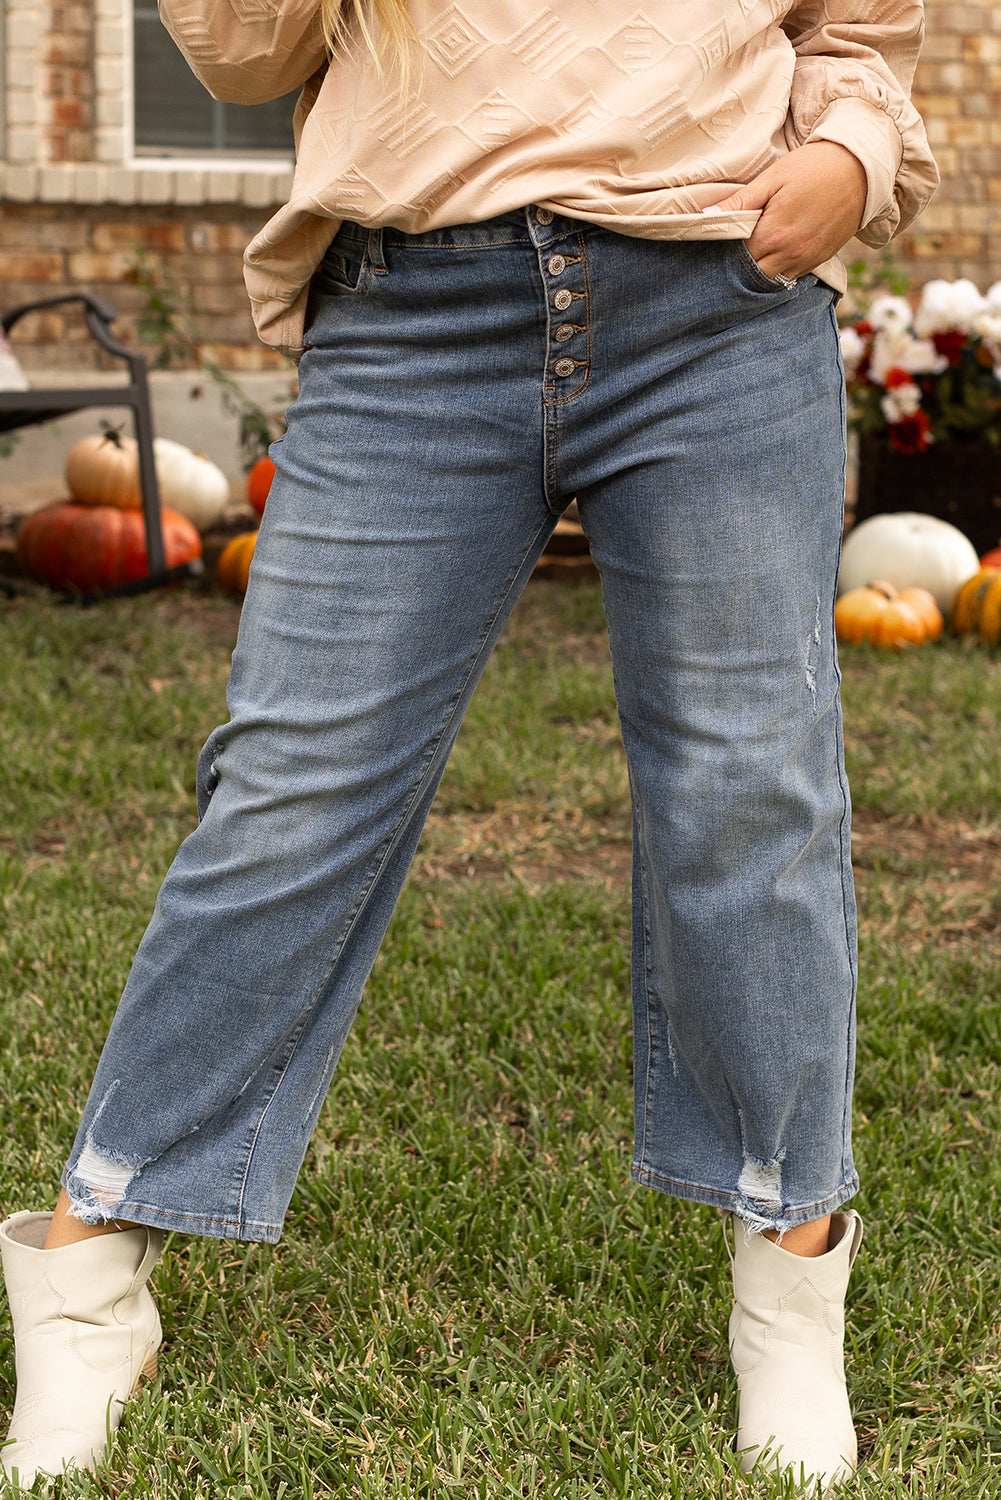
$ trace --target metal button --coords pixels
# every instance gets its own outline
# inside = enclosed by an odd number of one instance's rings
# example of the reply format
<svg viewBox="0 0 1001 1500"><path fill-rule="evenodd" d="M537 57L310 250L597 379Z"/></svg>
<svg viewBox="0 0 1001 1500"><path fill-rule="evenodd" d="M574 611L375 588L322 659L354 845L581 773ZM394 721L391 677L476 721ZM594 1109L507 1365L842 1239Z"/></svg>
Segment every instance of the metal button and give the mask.
<svg viewBox="0 0 1001 1500"><path fill-rule="evenodd" d="M541 225L548 226L553 222L555 216L553 212L544 208L536 208L534 215L537 223Z"/></svg>
<svg viewBox="0 0 1001 1500"><path fill-rule="evenodd" d="M575 329L573 325L567 324L562 324L554 331L554 339L558 342L566 342L573 336Z"/></svg>
<svg viewBox="0 0 1001 1500"><path fill-rule="evenodd" d="M553 368L556 375L560 377L566 377L571 375L575 372L576 366L576 362L569 358L561 358L555 362Z"/></svg>
<svg viewBox="0 0 1001 1500"><path fill-rule="evenodd" d="M563 311L570 307L573 300L572 293L566 289L561 289L555 295L553 299L553 305L559 310Z"/></svg>
<svg viewBox="0 0 1001 1500"><path fill-rule="evenodd" d="M566 267L566 261L564 257L560 255L554 255L547 261L547 269L550 274L556 276L562 274Z"/></svg>

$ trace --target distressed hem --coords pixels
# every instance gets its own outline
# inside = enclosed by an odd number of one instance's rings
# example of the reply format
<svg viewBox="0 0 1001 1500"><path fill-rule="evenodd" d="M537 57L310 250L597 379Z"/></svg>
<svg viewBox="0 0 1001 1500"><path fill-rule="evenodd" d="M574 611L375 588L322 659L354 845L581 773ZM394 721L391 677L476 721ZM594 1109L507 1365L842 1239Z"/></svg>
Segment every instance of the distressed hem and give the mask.
<svg viewBox="0 0 1001 1500"><path fill-rule="evenodd" d="M735 1191L722 1190L705 1185L667 1177L639 1163L633 1163L630 1176L633 1182L682 1200L704 1204L735 1214L751 1233L774 1230L782 1234L796 1226L824 1216L833 1212L857 1193L860 1185L857 1174L853 1172L840 1187L825 1199L808 1205L787 1206L772 1214L756 1211L744 1196Z"/></svg>
<svg viewBox="0 0 1001 1500"><path fill-rule="evenodd" d="M178 1212L124 1198L110 1206L95 1202L92 1194L72 1174L65 1172L61 1181L70 1200L70 1214L87 1224L99 1224L115 1219L173 1232L197 1236L274 1244L280 1240L284 1225L228 1217Z"/></svg>

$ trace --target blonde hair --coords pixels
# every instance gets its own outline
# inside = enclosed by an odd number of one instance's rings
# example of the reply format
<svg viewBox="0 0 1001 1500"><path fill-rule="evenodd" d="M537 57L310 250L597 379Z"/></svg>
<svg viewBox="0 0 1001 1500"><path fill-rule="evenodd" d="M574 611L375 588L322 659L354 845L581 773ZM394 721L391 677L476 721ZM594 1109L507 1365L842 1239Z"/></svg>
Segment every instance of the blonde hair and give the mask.
<svg viewBox="0 0 1001 1500"><path fill-rule="evenodd" d="M321 13L325 38L331 50L345 45L358 36L380 69L387 54L400 65L405 78L409 73L410 49L415 33L404 0L321 0Z"/></svg>

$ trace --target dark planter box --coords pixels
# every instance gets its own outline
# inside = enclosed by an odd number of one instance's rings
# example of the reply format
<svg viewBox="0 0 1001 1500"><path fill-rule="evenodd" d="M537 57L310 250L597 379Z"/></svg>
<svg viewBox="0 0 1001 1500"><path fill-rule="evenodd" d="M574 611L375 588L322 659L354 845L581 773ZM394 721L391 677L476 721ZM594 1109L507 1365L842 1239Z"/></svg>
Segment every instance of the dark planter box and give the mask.
<svg viewBox="0 0 1001 1500"><path fill-rule="evenodd" d="M985 444L936 444L921 454L899 454L878 437L866 436L860 440L858 486L855 514L856 524L876 514L910 511L932 515L954 525L969 538L979 555L998 545L1001 540L1001 449Z"/></svg>

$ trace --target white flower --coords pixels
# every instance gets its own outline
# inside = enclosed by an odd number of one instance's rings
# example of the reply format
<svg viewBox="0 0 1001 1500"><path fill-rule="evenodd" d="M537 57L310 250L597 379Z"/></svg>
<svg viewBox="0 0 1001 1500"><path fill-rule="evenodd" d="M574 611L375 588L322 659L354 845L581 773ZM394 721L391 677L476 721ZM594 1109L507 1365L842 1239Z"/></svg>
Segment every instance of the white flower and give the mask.
<svg viewBox="0 0 1001 1500"><path fill-rule="evenodd" d="M933 343L929 340L915 338L906 332L879 332L874 339L868 375L871 381L883 385L887 374L892 368L900 368L913 375L939 373L947 366L947 360L936 351Z"/></svg>
<svg viewBox="0 0 1001 1500"><path fill-rule="evenodd" d="M990 309L997 311L1001 311L1001 281L997 281L990 287L985 295L985 301Z"/></svg>
<svg viewBox="0 0 1001 1500"><path fill-rule="evenodd" d="M900 332L911 327L913 313L909 303L903 296L881 295L874 299L868 311L867 320L875 329L890 332Z"/></svg>
<svg viewBox="0 0 1001 1500"><path fill-rule="evenodd" d="M995 378L1001 382L1001 303L997 307L981 313L975 321L973 332L981 338L994 366L993 371Z"/></svg>
<svg viewBox="0 0 1001 1500"><path fill-rule="evenodd" d="M888 423L894 423L914 415L921 405L921 391L915 383L907 383L893 387L881 400L881 408Z"/></svg>
<svg viewBox="0 0 1001 1500"><path fill-rule="evenodd" d="M980 313L973 323L973 331L982 337L989 338L997 338L1001 332L1001 303L997 307L988 309Z"/></svg>
<svg viewBox="0 0 1001 1500"><path fill-rule="evenodd" d="M923 337L956 330L968 333L975 317L986 309L988 303L971 280L963 278L952 282L941 280L932 280L925 285L914 321L915 331Z"/></svg>
<svg viewBox="0 0 1001 1500"><path fill-rule="evenodd" d="M997 344L1001 347L1001 304L996 308L991 308L980 313L974 321L972 331L990 345Z"/></svg>
<svg viewBox="0 0 1001 1500"><path fill-rule="evenodd" d="M846 378L850 380L854 378L865 352L866 344L854 327L848 327L840 330L840 338L841 354L845 369Z"/></svg>

